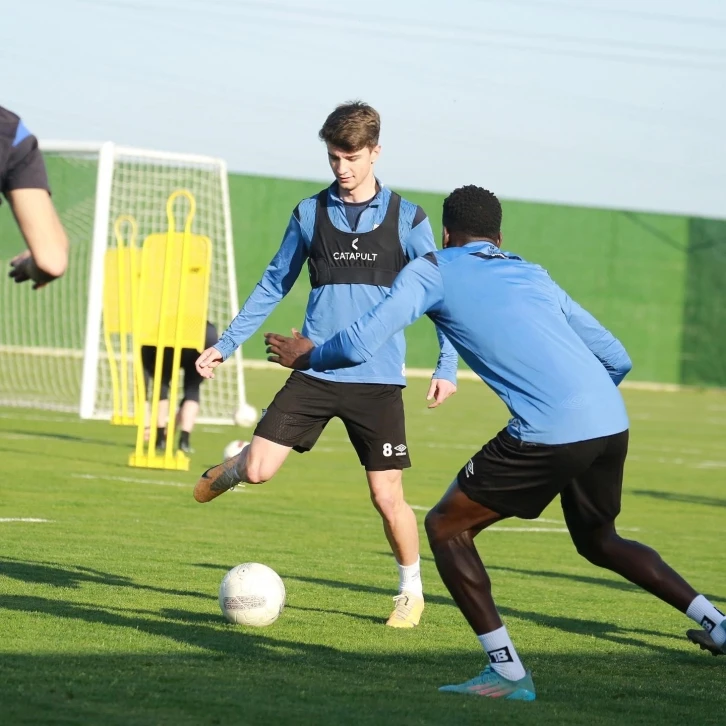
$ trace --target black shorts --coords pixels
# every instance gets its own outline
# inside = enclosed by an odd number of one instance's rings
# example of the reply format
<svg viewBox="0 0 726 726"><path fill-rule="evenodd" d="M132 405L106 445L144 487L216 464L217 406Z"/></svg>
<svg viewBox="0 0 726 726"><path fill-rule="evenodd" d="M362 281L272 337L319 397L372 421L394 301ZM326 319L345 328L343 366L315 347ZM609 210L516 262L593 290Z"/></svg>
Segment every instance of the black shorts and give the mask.
<svg viewBox="0 0 726 726"><path fill-rule="evenodd" d="M184 348L181 352L180 361L180 369L184 372L183 381L184 400L200 402L200 387L203 379L196 370L195 363L200 354L197 350ZM173 348L165 348L162 366L160 393L159 400L168 400L172 374ZM150 346L142 346L141 350L142 360L148 390L147 394L150 399L156 362L156 347Z"/></svg>
<svg viewBox="0 0 726 726"><path fill-rule="evenodd" d="M537 518L557 495L561 494L561 504L569 529L585 528L589 529L614 520L620 512L623 474L628 445L629 431L604 437L561 445L545 445L522 442L503 430L483 447L459 472L457 479L460 488L471 499L503 515L529 519Z"/></svg>
<svg viewBox="0 0 726 726"><path fill-rule="evenodd" d="M295 371L291 375L265 411L253 434L284 446L288 446L301 453L311 450L330 419L336 417L341 418L361 463L367 471L384 471L411 467L406 439L402 387L391 384L344 383L321 379Z"/></svg>
<svg viewBox="0 0 726 726"><path fill-rule="evenodd" d="M203 379L196 369L196 361L200 355L199 351L189 348L182 348L180 358L180 369L184 372L183 383L184 396L181 402L188 401L200 402L200 389ZM142 346L141 350L142 364L144 370L146 383L149 390L147 394L150 400L152 390L151 385L155 371L157 348L153 346ZM173 348L165 348L162 365L160 392L160 400L168 400L172 374ZM205 349L214 345L218 340L216 328L207 321L205 336Z"/></svg>

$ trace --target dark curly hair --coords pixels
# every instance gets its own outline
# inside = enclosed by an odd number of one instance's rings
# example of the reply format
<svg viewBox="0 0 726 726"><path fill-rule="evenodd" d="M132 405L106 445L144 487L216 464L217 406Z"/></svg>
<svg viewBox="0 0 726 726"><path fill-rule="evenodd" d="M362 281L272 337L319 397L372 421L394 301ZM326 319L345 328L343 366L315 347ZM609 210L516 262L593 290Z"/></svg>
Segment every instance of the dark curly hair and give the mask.
<svg viewBox="0 0 726 726"><path fill-rule="evenodd" d="M457 240L466 241L470 239L495 239L501 233L502 209L499 200L492 192L474 185L466 185L456 189L444 200L442 221L451 236Z"/></svg>

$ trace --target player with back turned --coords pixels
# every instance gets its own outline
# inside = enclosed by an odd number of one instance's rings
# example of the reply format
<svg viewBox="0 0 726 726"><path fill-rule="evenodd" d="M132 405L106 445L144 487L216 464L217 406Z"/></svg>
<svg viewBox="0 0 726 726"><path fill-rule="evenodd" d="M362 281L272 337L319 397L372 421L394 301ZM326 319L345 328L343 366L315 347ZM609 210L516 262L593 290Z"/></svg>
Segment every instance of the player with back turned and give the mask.
<svg viewBox="0 0 726 726"><path fill-rule="evenodd" d="M530 672L526 672L492 599L490 579L474 545L474 538L488 526L507 517L534 518L559 494L564 517L577 551L590 562L619 574L693 619L702 628L688 631L689 638L715 654L726 651L726 617L647 546L620 537L614 524L621 508L621 491L628 446L628 417L618 386L632 365L621 343L553 282L545 270L501 249L501 206L493 193L471 185L457 189L443 202L444 249L411 262L399 275L387 299L352 325L319 346L306 339L267 334L269 358L289 367L331 370L364 364L389 338L426 313L452 342L458 353L507 406L513 417L506 426L464 465L441 500L426 516L426 529L438 571L490 660L481 674L460 685L443 686L441 690L517 700L535 700L535 691Z"/></svg>

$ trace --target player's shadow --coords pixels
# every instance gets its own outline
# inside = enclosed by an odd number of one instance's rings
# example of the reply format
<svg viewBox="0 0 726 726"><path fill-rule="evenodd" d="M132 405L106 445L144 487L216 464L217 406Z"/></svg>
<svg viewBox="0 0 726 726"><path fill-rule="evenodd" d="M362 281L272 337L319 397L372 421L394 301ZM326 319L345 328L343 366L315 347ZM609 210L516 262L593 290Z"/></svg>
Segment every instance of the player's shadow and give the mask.
<svg viewBox="0 0 726 726"><path fill-rule="evenodd" d="M504 566L493 565L486 563L486 569L490 571L508 572L531 577L536 577L548 579L565 580L622 591L633 592L643 592L641 588L625 580L613 580L599 577L584 575L577 575L569 573L554 571L534 570Z"/></svg>
<svg viewBox="0 0 726 726"><path fill-rule="evenodd" d="M535 622L543 626L573 634L589 636L618 643L643 647L663 653L671 653L672 649L633 638L633 635L655 636L679 641L679 637L644 628L622 627L616 624L595 620L587 620L520 610L516 608L498 603L497 608L500 613L508 617L515 617ZM526 576L568 580L596 586L604 586L628 592L643 592L640 588L628 582L595 577L548 571L540 571L500 566L488 566L487 569L510 572ZM284 573L280 575L283 579L351 591L391 596L390 590L374 586ZM452 599L446 596L426 594L426 603L452 607L456 607ZM225 572L226 566L209 563L194 563L193 566ZM331 610L326 612L337 613L367 619L377 622L378 618ZM720 601L718 597L705 593L709 600Z"/></svg>
<svg viewBox="0 0 726 726"><path fill-rule="evenodd" d="M91 458L84 458L80 457L76 454L63 454L55 451L46 458L59 459L76 463L83 462L94 464L102 464L106 468L123 469L127 471L128 467L125 463L109 461L107 457ZM0 446L0 452L5 452L14 455L18 455L18 449L4 447Z"/></svg>
<svg viewBox="0 0 726 726"><path fill-rule="evenodd" d="M233 636L244 636L250 631L237 629L230 633L228 627L217 618L213 620L209 615L175 609L162 609L157 613L143 618L133 611L116 608L103 608L51 598L23 595L1 595L0 600L0 610L20 612L45 613L56 617L79 620L89 623L131 628L155 636L168 638L179 643L221 653L234 653L240 646ZM630 633L639 633L661 636L659 632L632 630L608 623L572 618L554 617L507 608L498 608L503 615L534 621L544 626L579 635L591 636L624 645L631 645L674 657L678 650L631 638ZM281 643L298 648L300 643ZM373 623L381 623L378 618L370 618ZM166 594L173 594L173 591L160 590ZM158 593L157 588L148 588ZM320 608L323 613L330 612Z"/></svg>
<svg viewBox="0 0 726 726"><path fill-rule="evenodd" d="M35 438L52 439L56 440L80 443L86 445L90 444L117 447L129 448L130 443L105 439L100 439L83 436L52 432L43 432L35 430L26 430L14 429L13 433L25 435ZM56 456L54 451L53 456Z"/></svg>
<svg viewBox="0 0 726 726"><path fill-rule="evenodd" d="M512 720L512 704L489 700L454 697L437 692L437 685L460 682L481 670L483 657L479 648L462 651L414 647L396 638L392 649L382 626L375 626L380 646L358 638L340 648L314 642L316 633L274 627L264 631L238 627L181 610L163 610L150 618L57 599L15 595L0 597L0 608L15 613L32 613L36 622L49 622L47 618L62 618L72 632L77 630L73 622L82 623L94 634L104 633L97 626L125 630L130 637L151 636L136 653L51 653L5 653L0 666L3 677L3 715L7 723L45 723L49 713L60 721L76 722L80 712L89 723L141 723L258 724L343 723L353 713L363 726L407 723L467 726L487 721ZM595 712L599 723L703 723L703 681L719 677L715 672L703 673L710 664L699 652L667 651L670 657L634 650L607 656L592 653L590 647L576 653L528 651L526 644L520 651L533 671L541 704L537 711L549 722L588 723ZM709 697L716 713L723 712L724 696L717 688ZM61 639L56 650L67 644Z"/></svg>
<svg viewBox="0 0 726 726"><path fill-rule="evenodd" d="M321 613L329 615L341 615L353 619L376 624L382 624L386 618L348 611L320 608L306 607L298 605L286 605L286 609L302 612Z"/></svg>
<svg viewBox="0 0 726 726"><path fill-rule="evenodd" d="M487 571L494 571L509 572L532 577L537 577L566 580L623 591L631 592L642 591L640 588L633 584L624 580L614 580L592 576L582 575L576 575L563 572L525 569L505 566L493 565L489 563L485 563ZM421 555L421 560L433 563L434 561L433 557L429 555Z"/></svg>
<svg viewBox="0 0 726 726"><path fill-rule="evenodd" d="M365 640L358 634L348 647L339 648L312 642L317 637L338 639L339 631L322 617L319 637L300 628L259 630L234 626L204 614L174 609L145 614L43 597L12 595L0 597L0 610L62 619L66 623L81 622L99 634L98 626L127 630L134 637L151 636L154 651L169 649L163 657L152 652L96 655L45 653L41 655L6 654L0 664L4 684L3 713L14 724L13 709L24 709L22 723L44 722L28 718L28 707L51 712L49 704L84 706L84 713L113 701L114 714L138 714L140 707L157 710L162 707L169 722L194 723L218 723L212 717L223 702L230 710L221 723L340 723L353 704L361 710L360 724L479 724L483 708L494 721L497 705L477 699L448 698L437 693L436 686L466 679L481 669L483 657L478 648L455 652L399 644L391 651L383 625L374 625ZM692 719L700 704L704 667L712 664L698 652L651 646L645 651L642 643L601 622L599 631L588 633L622 645L642 646L610 656L594 654L589 646L572 653L528 651L526 644L519 650L534 674L540 695L558 720L566 712L571 723L587 723L594 707L623 709L617 719L601 723L650 722L630 712L647 702L649 716L660 715L659 723L704 722ZM557 619L543 624L569 631L577 620ZM138 697L153 684L153 703ZM383 646L368 646L375 632ZM536 618L538 614L519 612L519 617ZM30 688L35 696L29 704L25 695ZM682 720L668 721L675 712ZM572 683L576 683L577 697L573 698ZM80 700L94 693L90 702ZM719 675L708 673L709 682ZM238 719L242 707L245 720Z"/></svg>
<svg viewBox="0 0 726 726"><path fill-rule="evenodd" d="M535 570L505 566L492 565L487 563L485 568L489 571L509 572L530 577L570 581L627 592L647 594L642 588L625 580L613 579L584 575L577 575L569 573L555 571ZM724 595L719 596L704 592L702 594L710 600L719 601L724 600ZM421 559L433 562L433 558L421 556Z"/></svg>
<svg viewBox="0 0 726 726"><path fill-rule="evenodd" d="M180 597L191 597L209 599L209 594L185 590L164 588L138 583L127 577L104 572L83 566L67 566L46 562L27 561L0 556L0 576L11 578L23 583L41 584L61 588L77 589L86 584L96 584L105 585L116 588L129 588L154 592Z"/></svg>
<svg viewBox="0 0 726 726"><path fill-rule="evenodd" d="M514 617L534 622L547 627L573 634L595 637L617 643L638 646L666 654L671 653L671 649L634 638L633 635L641 635L663 637L674 637L665 635L661 632L639 628L622 627L617 624L601 621L556 616L520 610L514 607L497 604L497 610L506 617ZM390 590L372 586L282 573L283 580L289 580L348 590L352 592L363 592L390 596ZM454 607L453 599L445 596L426 594L426 603Z"/></svg>
<svg viewBox="0 0 726 726"><path fill-rule="evenodd" d="M629 490L629 494L680 503L695 504L713 507L726 507L726 498L720 498L681 493L657 491L651 490Z"/></svg>

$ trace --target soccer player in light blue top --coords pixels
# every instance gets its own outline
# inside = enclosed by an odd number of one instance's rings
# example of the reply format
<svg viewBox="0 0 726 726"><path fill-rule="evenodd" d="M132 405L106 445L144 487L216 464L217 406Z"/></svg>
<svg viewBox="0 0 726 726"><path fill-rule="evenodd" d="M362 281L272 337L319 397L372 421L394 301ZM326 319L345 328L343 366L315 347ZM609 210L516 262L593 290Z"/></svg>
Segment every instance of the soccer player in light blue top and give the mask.
<svg viewBox="0 0 726 726"><path fill-rule="evenodd" d="M358 365L374 355L378 346L426 313L451 341L460 355L512 412L510 423L467 462L438 504L426 516L426 531L441 577L489 657L489 666L472 680L440 690L520 700L535 700L535 691L530 672L526 672L492 600L490 580L474 546L474 536L490 525L510 516L533 519L559 494L566 522L577 551L594 564L616 572L694 619L703 629L688 631L689 638L715 654L726 650L726 620L723 614L672 570L653 549L618 536L614 522L620 510L622 479L628 444L628 418L618 386L632 365L621 343L551 280L545 269L501 249L501 205L492 193L472 185L455 190L443 203L444 249L411 262L398 276L386 301L318 347L310 340L267 334L269 359L287 366L328 370Z"/></svg>
<svg viewBox="0 0 726 726"><path fill-rule="evenodd" d="M292 287L307 260L311 287L302 333L320 344L385 298L396 276L408 261L436 250L431 226L423 210L380 184L373 172L379 153L380 116L367 104L355 102L339 106L326 120L319 135L325 143L335 182L313 197L303 200L294 210L280 248L243 307L217 344L202 353L196 368L205 378L258 328ZM205 472L193 492L199 502L209 501L239 482L260 483L272 478L291 451L309 452L331 418L340 417L365 470L372 500L382 518L384 530L399 567L399 590L388 626L408 628L418 624L424 605L420 574L418 530L415 515L403 496L402 469L410 467L401 388L405 385L405 341L402 331L386 340L364 365L341 371L307 370L293 373L267 409L256 428L251 443L238 456ZM456 390L457 355L449 342L439 333L441 355L428 393L435 407Z"/></svg>

